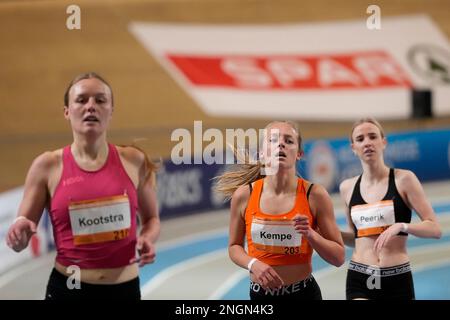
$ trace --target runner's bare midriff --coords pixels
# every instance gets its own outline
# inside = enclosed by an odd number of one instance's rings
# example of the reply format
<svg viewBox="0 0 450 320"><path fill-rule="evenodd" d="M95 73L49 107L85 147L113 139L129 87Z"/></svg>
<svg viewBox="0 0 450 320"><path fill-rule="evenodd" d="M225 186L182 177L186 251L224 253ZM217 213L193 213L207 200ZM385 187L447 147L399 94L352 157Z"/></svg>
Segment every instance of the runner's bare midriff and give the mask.
<svg viewBox="0 0 450 320"><path fill-rule="evenodd" d="M278 274L283 280L285 285L292 284L305 279L311 274L312 270L311 264L308 263L304 264L285 265L271 266ZM255 276L251 273L251 280L256 282Z"/></svg>
<svg viewBox="0 0 450 320"><path fill-rule="evenodd" d="M80 273L81 277L80 281L83 282L93 284L116 284L126 282L135 278L138 277L139 270L138 269L138 265L135 263L123 267L115 268L109 268L87 269L80 269ZM55 261L55 269L59 272L69 277L74 275L73 271L69 272L66 267Z"/></svg>
<svg viewBox="0 0 450 320"><path fill-rule="evenodd" d="M373 247L378 236L371 236L369 237L363 237L355 239L355 249L352 258L352 260L359 263L381 267L389 267L399 265L410 261L407 253L406 246L407 236L396 236L386 243L379 253L376 252Z"/></svg>

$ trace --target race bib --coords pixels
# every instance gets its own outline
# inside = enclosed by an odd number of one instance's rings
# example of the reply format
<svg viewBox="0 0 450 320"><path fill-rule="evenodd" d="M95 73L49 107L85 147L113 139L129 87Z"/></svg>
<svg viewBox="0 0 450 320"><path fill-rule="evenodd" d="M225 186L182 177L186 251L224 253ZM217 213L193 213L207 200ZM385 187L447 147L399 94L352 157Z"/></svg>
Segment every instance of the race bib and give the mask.
<svg viewBox="0 0 450 320"><path fill-rule="evenodd" d="M270 253L279 254L300 254L300 247L302 238L300 234L295 231L293 221L289 220L266 220L256 218L252 219L251 232L253 244L256 249Z"/></svg>
<svg viewBox="0 0 450 320"><path fill-rule="evenodd" d="M352 220L357 229L357 235L360 237L376 235L380 234L390 226L395 223L395 217L393 201L391 200L387 200L372 204L359 205L351 207L351 214Z"/></svg>
<svg viewBox="0 0 450 320"><path fill-rule="evenodd" d="M130 203L127 195L120 195L111 197L82 201L70 202L69 207L69 211L72 230L75 245L87 244L119 240L128 237L130 230L131 220Z"/></svg>

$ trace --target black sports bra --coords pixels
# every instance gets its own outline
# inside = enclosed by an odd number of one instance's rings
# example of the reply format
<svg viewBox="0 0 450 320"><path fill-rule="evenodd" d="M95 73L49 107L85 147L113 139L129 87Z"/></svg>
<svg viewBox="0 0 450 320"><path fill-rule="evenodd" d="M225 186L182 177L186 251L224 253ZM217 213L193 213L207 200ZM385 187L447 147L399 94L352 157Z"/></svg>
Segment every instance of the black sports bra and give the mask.
<svg viewBox="0 0 450 320"><path fill-rule="evenodd" d="M382 200L372 204L368 204L362 197L360 191L360 185L362 174L358 179L354 187L352 195L349 203L350 213L355 233L356 238L360 237L376 235L380 234L391 225L397 222L402 222L409 223L411 220L411 209L407 206L398 192L395 183L394 169L390 167L388 189L386 194ZM407 235L409 234L401 232L397 235Z"/></svg>

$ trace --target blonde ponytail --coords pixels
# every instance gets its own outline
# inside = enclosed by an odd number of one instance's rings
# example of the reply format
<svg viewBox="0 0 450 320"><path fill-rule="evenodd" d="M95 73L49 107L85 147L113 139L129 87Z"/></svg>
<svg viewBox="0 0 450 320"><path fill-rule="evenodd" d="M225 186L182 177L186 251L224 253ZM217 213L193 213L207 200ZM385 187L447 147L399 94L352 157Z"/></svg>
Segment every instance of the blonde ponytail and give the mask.
<svg viewBox="0 0 450 320"><path fill-rule="evenodd" d="M244 154L238 152L233 146L229 146L232 148L234 154L238 160L242 164L236 164L232 165L232 169L226 172L221 175L212 178L217 181L215 186L214 191L223 195L226 200L230 200L235 191L241 186L244 185L249 184L266 176L261 173L264 166L259 160L253 161L254 163L249 162L249 154L247 150Z"/></svg>

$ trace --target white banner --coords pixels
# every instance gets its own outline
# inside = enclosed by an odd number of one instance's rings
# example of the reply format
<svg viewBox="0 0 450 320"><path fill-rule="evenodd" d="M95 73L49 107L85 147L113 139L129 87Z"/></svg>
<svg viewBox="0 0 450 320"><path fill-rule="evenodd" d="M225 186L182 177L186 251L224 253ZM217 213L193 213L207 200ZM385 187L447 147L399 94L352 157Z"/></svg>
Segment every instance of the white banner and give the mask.
<svg viewBox="0 0 450 320"><path fill-rule="evenodd" d="M450 115L450 44L430 18L420 15L412 16L382 18L381 30L368 30L366 20L300 24L254 25L198 25L135 23L130 24L130 31L206 112L216 116L227 116L287 118L318 120L350 120L364 116L393 119L408 118L411 114L410 88L433 88L433 107L435 115Z"/></svg>

